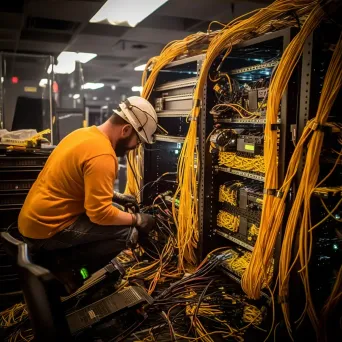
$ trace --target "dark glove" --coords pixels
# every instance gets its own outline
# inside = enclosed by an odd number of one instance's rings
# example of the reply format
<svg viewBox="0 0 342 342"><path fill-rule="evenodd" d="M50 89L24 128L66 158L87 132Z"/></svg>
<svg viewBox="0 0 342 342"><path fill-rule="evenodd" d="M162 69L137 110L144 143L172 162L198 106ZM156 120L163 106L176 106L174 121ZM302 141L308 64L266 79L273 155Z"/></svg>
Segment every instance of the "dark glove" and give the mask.
<svg viewBox="0 0 342 342"><path fill-rule="evenodd" d="M136 227L138 231L142 233L147 234L152 230L155 228L155 220L153 216L148 214L140 213L139 213L132 215L133 217L133 223L132 225Z"/></svg>
<svg viewBox="0 0 342 342"><path fill-rule="evenodd" d="M130 207L134 207L138 212L138 203L135 197L131 195L124 195L120 193L116 192L114 192L113 197L113 202L117 203L125 207L132 208Z"/></svg>

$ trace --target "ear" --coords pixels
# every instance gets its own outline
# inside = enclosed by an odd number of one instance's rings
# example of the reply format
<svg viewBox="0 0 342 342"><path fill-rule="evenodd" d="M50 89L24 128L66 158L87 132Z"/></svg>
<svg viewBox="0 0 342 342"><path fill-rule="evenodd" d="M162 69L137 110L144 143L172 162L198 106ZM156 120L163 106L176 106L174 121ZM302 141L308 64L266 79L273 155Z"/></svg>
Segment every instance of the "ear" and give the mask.
<svg viewBox="0 0 342 342"><path fill-rule="evenodd" d="M121 130L121 134L123 138L125 138L129 137L132 133L133 127L129 124L127 124L123 126Z"/></svg>

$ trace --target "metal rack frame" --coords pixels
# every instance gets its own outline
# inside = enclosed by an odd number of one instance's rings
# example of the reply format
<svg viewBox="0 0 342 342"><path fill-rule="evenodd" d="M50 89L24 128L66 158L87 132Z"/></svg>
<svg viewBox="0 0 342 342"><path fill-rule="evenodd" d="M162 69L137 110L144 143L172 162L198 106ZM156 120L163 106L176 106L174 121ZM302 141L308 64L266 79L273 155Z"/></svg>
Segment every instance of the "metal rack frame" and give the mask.
<svg viewBox="0 0 342 342"><path fill-rule="evenodd" d="M213 164L213 156L207 151L206 155L205 176L206 212L204 222L206 229L205 235L209 237L206 241L203 251L202 258L211 250L217 247L216 242L218 238L225 239L245 248L247 250L253 250L253 246L241 241L232 234L226 234L216 227L216 222L217 204L215 199L217 194L215 175L219 172L224 172L263 182L266 178L261 175L255 174ZM294 72L288 87L282 98L278 122L279 128L281 133L280 137L279 154L279 181L281 182L284 177L287 163L290 158L293 147L291 145L291 137L290 126L296 123L298 109L297 108L297 100L294 96L298 90L294 80L298 77L300 66L298 66ZM278 38L282 38L282 49L283 51L290 42L296 31L295 29L285 29L271 33L245 41L233 48L233 51L238 49L252 46L260 43ZM266 119L245 119L222 119L218 122L225 123L233 123L242 124L261 125L266 123ZM275 259L277 259L280 253L280 246L282 234L279 234L275 250ZM254 68L256 65L244 68L234 69L243 72L247 71L247 68ZM276 263L274 268L277 273L278 263ZM264 62L260 67L267 67Z"/></svg>

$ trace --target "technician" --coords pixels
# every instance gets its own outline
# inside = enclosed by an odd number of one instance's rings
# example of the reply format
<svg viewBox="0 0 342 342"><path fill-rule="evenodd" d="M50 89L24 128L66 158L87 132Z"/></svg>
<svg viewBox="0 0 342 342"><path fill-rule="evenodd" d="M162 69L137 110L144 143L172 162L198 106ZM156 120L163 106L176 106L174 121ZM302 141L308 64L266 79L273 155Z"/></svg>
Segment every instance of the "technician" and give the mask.
<svg viewBox="0 0 342 342"><path fill-rule="evenodd" d="M103 125L79 129L71 133L62 140L49 157L46 164L30 190L20 213L18 223L20 232L31 249L50 251L73 248L77 254L78 247L85 247L86 253L94 253L94 257L100 257L105 255L116 254L125 248L131 227L136 227L139 232L147 233L154 227L155 221L151 215L139 213L133 214L121 210L112 205L112 200L123 206L137 205L136 200L133 196L115 193L113 198L113 187L118 168L118 162L117 157L122 157L129 151L136 148L140 143L153 143L153 135L157 129L157 116L155 110L149 102L141 97L134 96L121 103L110 118Z"/></svg>

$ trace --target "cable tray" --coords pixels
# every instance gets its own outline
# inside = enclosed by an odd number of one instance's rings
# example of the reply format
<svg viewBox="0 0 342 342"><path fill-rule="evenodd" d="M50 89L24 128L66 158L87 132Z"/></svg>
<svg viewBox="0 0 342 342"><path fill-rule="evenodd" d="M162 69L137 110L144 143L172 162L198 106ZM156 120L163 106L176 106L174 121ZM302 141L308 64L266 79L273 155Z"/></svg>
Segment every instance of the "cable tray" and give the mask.
<svg viewBox="0 0 342 342"><path fill-rule="evenodd" d="M166 111L162 111L157 113L157 116L163 118L164 118L171 117L169 118L178 117L188 117L190 113L190 110L170 110Z"/></svg>
<svg viewBox="0 0 342 342"><path fill-rule="evenodd" d="M230 168L228 167L216 166L216 170L228 173L237 175L248 178L256 180L263 182L265 181L265 178L266 177L255 174Z"/></svg>
<svg viewBox="0 0 342 342"><path fill-rule="evenodd" d="M249 72L257 70L261 70L261 69L274 67L279 64L279 60L278 60L276 61L275 61L264 63L254 65L242 68L236 69L231 70L228 74L233 75L242 73Z"/></svg>
<svg viewBox="0 0 342 342"><path fill-rule="evenodd" d="M238 119L223 118L219 118L219 116L214 115L214 118L215 122L222 123L234 123L253 124L266 124L266 118L262 119L242 119L236 118ZM277 123L280 124L281 122L280 118L278 118Z"/></svg>
<svg viewBox="0 0 342 342"><path fill-rule="evenodd" d="M179 143L184 143L185 139L185 137L170 136L166 135L156 134L155 136L155 140L158 141L166 142Z"/></svg>
<svg viewBox="0 0 342 342"><path fill-rule="evenodd" d="M162 91L174 89L182 88L186 87L195 86L197 82L198 78L196 77L192 77L194 78L182 79L183 80L169 82L162 84L155 88L155 91Z"/></svg>
<svg viewBox="0 0 342 342"><path fill-rule="evenodd" d="M253 251L254 247L232 236L217 229L214 229L214 233L215 233L237 244L250 251Z"/></svg>

